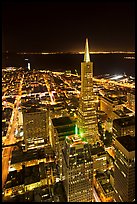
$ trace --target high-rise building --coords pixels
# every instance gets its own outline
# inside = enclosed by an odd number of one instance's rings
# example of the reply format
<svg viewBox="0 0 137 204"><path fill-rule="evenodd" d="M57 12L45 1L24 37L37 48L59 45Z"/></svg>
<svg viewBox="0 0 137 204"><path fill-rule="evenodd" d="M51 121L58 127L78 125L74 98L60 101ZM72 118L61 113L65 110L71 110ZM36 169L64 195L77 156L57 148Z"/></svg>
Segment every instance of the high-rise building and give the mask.
<svg viewBox="0 0 137 204"><path fill-rule="evenodd" d="M91 155L91 144L84 142L76 135L75 137L69 137L65 140L65 144L63 150L62 149L63 163L63 181L66 194L68 203L69 202L92 202L93 196L92 184L93 180L93 161Z"/></svg>
<svg viewBox="0 0 137 204"><path fill-rule="evenodd" d="M86 139L89 143L93 144L99 141L98 134L97 116L96 113L96 103L97 99L93 92L93 62L90 62L89 48L88 45L88 39L86 39L85 52L84 58L84 62L81 63L81 91L79 107L78 112L78 126L80 134L80 136L86 138Z"/></svg>
<svg viewBox="0 0 137 204"><path fill-rule="evenodd" d="M69 137L74 135L75 133L75 126L74 122L69 118L71 117L61 117L57 118L53 118L52 121L52 125L51 129L52 135L52 140L53 148L55 152L56 156L56 161L59 167L59 171L60 179L62 179L62 149L64 145L64 142L66 138L66 137L70 136Z"/></svg>
<svg viewBox="0 0 137 204"><path fill-rule="evenodd" d="M41 146L48 142L49 139L48 134L48 114L46 110L38 109L40 108L31 107L31 108L23 110L23 127L24 135L25 147L26 151L28 149L35 148L39 146Z"/></svg>
<svg viewBox="0 0 137 204"><path fill-rule="evenodd" d="M113 202L113 199L114 191L113 187L110 182L110 175L109 171L102 172L98 172L97 170L95 177L94 178L94 187L96 190L101 201L102 202Z"/></svg>
<svg viewBox="0 0 137 204"><path fill-rule="evenodd" d="M114 197L116 202L131 202L135 201L135 137L133 136L127 135L125 136L117 137L115 141L115 146L116 152L115 156L114 169L114 181L115 195Z"/></svg>
<svg viewBox="0 0 137 204"><path fill-rule="evenodd" d="M127 93L127 107L129 107L134 113L135 111L135 90L132 91Z"/></svg>
<svg viewBox="0 0 137 204"><path fill-rule="evenodd" d="M28 63L28 70L32 69L30 67L30 63Z"/></svg>
<svg viewBox="0 0 137 204"><path fill-rule="evenodd" d="M129 135L134 136L135 134L135 116L127 116L129 117L124 117L116 119L113 120L113 135L114 139L120 136L124 136Z"/></svg>
<svg viewBox="0 0 137 204"><path fill-rule="evenodd" d="M118 110L122 110L123 109L124 101L119 101L121 100L117 97L107 96L101 96L100 99L100 110L105 112L109 118L114 119L114 115L115 117L114 111Z"/></svg>

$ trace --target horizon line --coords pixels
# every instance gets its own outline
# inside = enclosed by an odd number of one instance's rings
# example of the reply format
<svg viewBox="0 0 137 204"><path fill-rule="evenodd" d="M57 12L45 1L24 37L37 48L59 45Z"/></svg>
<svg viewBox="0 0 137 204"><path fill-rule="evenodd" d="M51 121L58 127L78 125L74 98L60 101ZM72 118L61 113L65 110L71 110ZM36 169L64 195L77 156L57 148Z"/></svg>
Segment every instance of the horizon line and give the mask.
<svg viewBox="0 0 137 204"><path fill-rule="evenodd" d="M70 54L68 53L73 54L83 54L86 52L82 51L67 51L61 52L63 51L59 51L57 52L14 52L17 54L46 54L44 55L49 54ZM119 53L124 54L135 54L135 51L91 51L88 53L93 54L110 54L108 53L116 54L114 53L121 54ZM4 52L7 53L11 53L9 52Z"/></svg>

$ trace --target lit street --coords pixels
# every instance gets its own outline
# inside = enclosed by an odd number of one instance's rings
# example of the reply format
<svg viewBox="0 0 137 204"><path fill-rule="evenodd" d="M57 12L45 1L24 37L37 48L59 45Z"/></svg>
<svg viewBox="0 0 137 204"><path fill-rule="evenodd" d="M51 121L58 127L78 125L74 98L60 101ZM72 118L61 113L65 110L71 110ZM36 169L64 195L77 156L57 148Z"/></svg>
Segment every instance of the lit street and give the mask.
<svg viewBox="0 0 137 204"><path fill-rule="evenodd" d="M12 113L12 120L10 121L11 123L10 122L11 127L8 131L6 138L4 142L5 145L10 144L11 144L15 143L15 139L14 136L15 130L17 126L17 121L18 109L20 101L21 93L23 78L24 77L23 75L21 82L20 81L19 95L17 96L14 105L15 103L15 106ZM12 156L12 153L13 147L5 147L4 149L3 147L2 156L2 188L3 188L7 178L9 165L9 162Z"/></svg>
<svg viewBox="0 0 137 204"><path fill-rule="evenodd" d="M111 155L114 159L115 157L115 155L114 148L110 147L104 149L109 153L110 157Z"/></svg>
<svg viewBox="0 0 137 204"><path fill-rule="evenodd" d="M89 202L135 202L135 86L135 3L131 1L127 2L96 2L68 3L39 2L35 3L27 1L21 3L2 1L2 8L2 202L11 202L15 203L26 202L62 202L66 203Z"/></svg>

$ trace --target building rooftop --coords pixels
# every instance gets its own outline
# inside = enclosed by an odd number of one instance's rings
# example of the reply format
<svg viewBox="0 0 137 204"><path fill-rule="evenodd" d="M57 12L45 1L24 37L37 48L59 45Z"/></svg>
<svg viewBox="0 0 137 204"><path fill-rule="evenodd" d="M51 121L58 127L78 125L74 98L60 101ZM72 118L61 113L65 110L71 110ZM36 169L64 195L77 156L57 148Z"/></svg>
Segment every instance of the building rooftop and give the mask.
<svg viewBox="0 0 137 204"><path fill-rule="evenodd" d="M121 143L122 146L123 144L124 148L126 148L129 152L134 151L135 151L135 136L126 135L126 136L117 137L116 140Z"/></svg>
<svg viewBox="0 0 137 204"><path fill-rule="evenodd" d="M108 182L104 179L105 180L101 180L100 183L103 189L106 194L114 192L114 190L110 182Z"/></svg>
<svg viewBox="0 0 137 204"><path fill-rule="evenodd" d="M27 185L33 183L41 181L40 180L39 169L39 165L35 165L33 166L26 167L24 168L25 176L24 174L25 178L25 183L24 181L25 185Z"/></svg>
<svg viewBox="0 0 137 204"><path fill-rule="evenodd" d="M91 148L91 154L92 156L95 155L99 155L97 156L104 154L106 154L106 152L102 146L96 146L98 147Z"/></svg>
<svg viewBox="0 0 137 204"><path fill-rule="evenodd" d="M124 106L123 110L119 109L112 112L116 113L118 116L123 117L127 117L127 114L132 113L132 111L125 107Z"/></svg>
<svg viewBox="0 0 137 204"><path fill-rule="evenodd" d="M116 119L114 119L113 124L113 125L117 125L123 127L131 126L135 125L135 116L127 116L129 117L124 117Z"/></svg>
<svg viewBox="0 0 137 204"><path fill-rule="evenodd" d="M5 188L7 189L10 188L20 185L24 184L24 179L23 170L22 170L18 172L17 171L16 169L15 171L13 171L9 172L7 179Z"/></svg>
<svg viewBox="0 0 137 204"><path fill-rule="evenodd" d="M39 149L33 149L29 150L26 152L24 152L20 149L14 150L12 155L11 164L20 163L24 161L29 161L37 159L42 159L46 157L45 155L48 154L52 155L53 153L50 149L46 149L46 150L43 148Z"/></svg>
<svg viewBox="0 0 137 204"><path fill-rule="evenodd" d="M67 166L72 166L77 164L81 164L87 162L92 161L92 156L96 155L100 156L98 155L106 154L106 153L103 147L97 146L99 147L93 147L91 144L85 143L80 140L75 142L71 141L71 138L70 141L71 144L67 143L64 147L63 152L64 156ZM69 156L69 160L67 159Z"/></svg>
<svg viewBox="0 0 137 204"><path fill-rule="evenodd" d="M40 107L41 106L31 106L31 108L26 108L24 109L23 107L23 112L26 113L30 113L39 112L43 112L42 108L41 110Z"/></svg>
<svg viewBox="0 0 137 204"><path fill-rule="evenodd" d="M40 175L40 179L42 179L46 178L45 165L45 163L44 162L40 162L39 165Z"/></svg>
<svg viewBox="0 0 137 204"><path fill-rule="evenodd" d="M104 192L106 193L104 194L107 194L113 192L114 190L109 180L109 172L105 171L107 172L98 172L97 170L96 175L97 176L95 176L98 181L102 187Z"/></svg>
<svg viewBox="0 0 137 204"><path fill-rule="evenodd" d="M52 120L54 127L61 126L69 125L73 123L72 122L70 118L71 117L58 117L60 118L56 118L52 119Z"/></svg>
<svg viewBox="0 0 137 204"><path fill-rule="evenodd" d="M125 117L126 116L125 112L124 112L121 110L116 110L112 112L116 113L118 116L122 117Z"/></svg>
<svg viewBox="0 0 137 204"><path fill-rule="evenodd" d="M57 110L64 107L65 104L64 103L61 99L60 101L56 101L57 103L56 104L52 104L50 105L50 109L52 109L53 111L53 109L56 110Z"/></svg>
<svg viewBox="0 0 137 204"><path fill-rule="evenodd" d="M65 126L61 127L57 127L56 129L60 137L60 135L62 135L66 136L64 135L68 136L72 134L75 134L75 125L70 125L72 126L67 126L63 127Z"/></svg>
<svg viewBox="0 0 137 204"><path fill-rule="evenodd" d="M14 194L14 196L6 198L5 198L3 202L18 202L16 203L21 202L52 202L53 199L50 192L51 191L49 186L45 185L47 186L41 186L30 191L25 192L22 194Z"/></svg>
<svg viewBox="0 0 137 204"><path fill-rule="evenodd" d="M129 109L125 107L123 107L123 111L126 113L132 113L132 110Z"/></svg>

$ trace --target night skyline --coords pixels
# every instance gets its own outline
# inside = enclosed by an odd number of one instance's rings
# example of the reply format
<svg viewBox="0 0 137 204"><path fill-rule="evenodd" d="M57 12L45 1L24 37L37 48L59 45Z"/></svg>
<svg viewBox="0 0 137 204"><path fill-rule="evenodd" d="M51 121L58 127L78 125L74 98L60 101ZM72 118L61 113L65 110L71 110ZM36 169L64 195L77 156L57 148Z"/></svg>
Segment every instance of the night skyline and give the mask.
<svg viewBox="0 0 137 204"><path fill-rule="evenodd" d="M8 50L10 52L12 51L17 52L24 51L29 52L33 51L58 52L83 51L83 42L87 36L90 42L90 51L135 51L135 22L134 2L130 2L90 2L61 2L57 3L53 2L48 2L44 3L40 2L31 2L27 3L25 2L15 3L3 2L2 15L2 51L4 52Z"/></svg>
<svg viewBox="0 0 137 204"><path fill-rule="evenodd" d="M25 67L5 67L2 71L2 198L3 202L86 202L135 202L135 91L135 78L126 74L111 76L108 74L97 76L93 76L94 67L89 55L88 42L86 38L85 52L83 57L84 61L81 60L81 77L78 73L76 69L74 73L66 69L63 71L41 70L39 66L39 70L33 69L29 62Z"/></svg>

